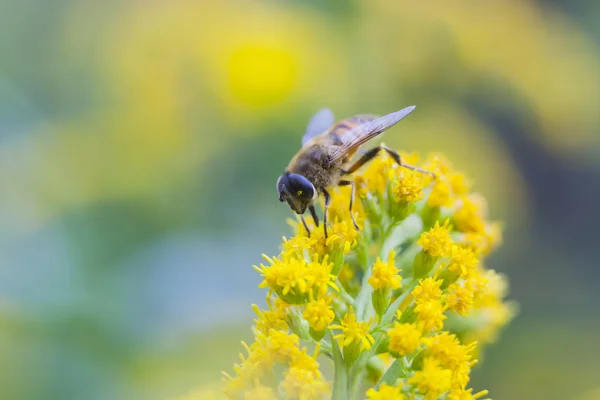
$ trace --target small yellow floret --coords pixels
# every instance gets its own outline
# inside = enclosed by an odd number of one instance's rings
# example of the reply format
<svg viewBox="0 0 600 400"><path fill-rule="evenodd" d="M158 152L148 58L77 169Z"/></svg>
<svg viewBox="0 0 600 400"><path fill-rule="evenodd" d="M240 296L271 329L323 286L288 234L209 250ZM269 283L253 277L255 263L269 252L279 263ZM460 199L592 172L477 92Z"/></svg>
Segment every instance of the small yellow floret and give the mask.
<svg viewBox="0 0 600 400"><path fill-rule="evenodd" d="M440 288L443 282L441 279L437 280L431 277L427 278L419 281L419 284L411 293L415 300L415 304L421 304L430 301L438 301L442 295L442 291Z"/></svg>
<svg viewBox="0 0 600 400"><path fill-rule="evenodd" d="M412 171L404 169L400 173L400 175L392 183L392 192L396 201L400 203L414 203L422 199L423 195L422 191L424 187L423 173L413 170Z"/></svg>
<svg viewBox="0 0 600 400"><path fill-rule="evenodd" d="M449 255L451 250L452 242L450 234L449 220L446 220L441 227L438 220L435 224L428 232L422 233L418 241L418 244L423 247L423 250L430 255L434 257L440 257Z"/></svg>
<svg viewBox="0 0 600 400"><path fill-rule="evenodd" d="M473 307L474 299L474 295L472 290L468 287L464 287L459 284L453 284L448 287L447 301L447 305L450 310L460 315L468 315Z"/></svg>
<svg viewBox="0 0 600 400"><path fill-rule="evenodd" d="M445 308L441 305L439 301L435 300L432 300L419 304L415 307L415 312L417 312L419 317L419 321L422 325L424 331L437 330L435 331L442 329L443 325L443 321L447 318L444 314Z"/></svg>
<svg viewBox="0 0 600 400"><path fill-rule="evenodd" d="M388 256L387 262L383 262L379 256L373 267L372 274L368 281L368 283L372 286L374 290L381 289L396 289L400 287L402 278L397 274L401 271L395 267L395 261L396 253L392 249Z"/></svg>
<svg viewBox="0 0 600 400"><path fill-rule="evenodd" d="M368 322L356 321L356 315L351 307L350 310L343 318L341 325L331 325L330 328L340 330L343 332L333 337L342 341L343 346L348 346L355 341L361 343L362 350L369 350L374 343L374 338L369 332L370 328Z"/></svg>
<svg viewBox="0 0 600 400"><path fill-rule="evenodd" d="M246 392L244 396L244 400L275 400L278 398L272 388L258 384L252 389Z"/></svg>
<svg viewBox="0 0 600 400"><path fill-rule="evenodd" d="M475 394L471 394L473 389L457 389L459 390L454 390L448 394L448 400L475 400L487 395L489 391L485 390L481 391Z"/></svg>
<svg viewBox="0 0 600 400"><path fill-rule="evenodd" d="M485 216L487 212L487 204L483 198L475 194L463 198L461 207L456 212L453 217L456 224L457 229L462 232L468 232L485 233Z"/></svg>
<svg viewBox="0 0 600 400"><path fill-rule="evenodd" d="M439 361L431 357L425 357L423 364L423 368L421 371L417 371L407 382L413 385L423 394L425 400L434 400L451 389L451 371L441 368Z"/></svg>
<svg viewBox="0 0 600 400"><path fill-rule="evenodd" d="M380 386L378 390L372 389L374 388L369 389L366 393L368 400L405 400L406 398L404 394L402 393L400 388L388 385L384 383Z"/></svg>
<svg viewBox="0 0 600 400"><path fill-rule="evenodd" d="M451 251L451 260L448 266L449 270L458 274L461 278L466 279L471 273L478 263L479 261L477 256L471 247L463 245L453 245Z"/></svg>
<svg viewBox="0 0 600 400"><path fill-rule="evenodd" d="M421 331L413 324L396 322L392 328L388 332L389 340L389 350L392 352L401 356L413 353L416 350L420 343L422 335Z"/></svg>
<svg viewBox="0 0 600 400"><path fill-rule="evenodd" d="M308 303L303 313L304 317L314 331L323 331L333 320L335 316L334 312L331 307L331 298L325 296L317 300Z"/></svg>
<svg viewBox="0 0 600 400"><path fill-rule="evenodd" d="M284 380L280 384L281 389L285 392L285 399L321 399L329 394L329 385L321 379L314 371L295 367L290 367L284 376Z"/></svg>
<svg viewBox="0 0 600 400"><path fill-rule="evenodd" d="M443 178L438 178L433 186L430 194L427 201L427 205L431 207L448 207L452 205L452 198L451 187L449 183Z"/></svg>

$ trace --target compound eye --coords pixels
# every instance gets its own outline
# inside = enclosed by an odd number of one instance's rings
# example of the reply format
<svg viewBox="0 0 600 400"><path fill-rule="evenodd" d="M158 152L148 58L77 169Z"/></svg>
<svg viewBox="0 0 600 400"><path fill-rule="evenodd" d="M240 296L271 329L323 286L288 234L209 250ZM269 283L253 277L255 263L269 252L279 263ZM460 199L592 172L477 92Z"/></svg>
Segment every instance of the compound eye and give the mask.
<svg viewBox="0 0 600 400"><path fill-rule="evenodd" d="M288 183L287 181L288 189L292 195L304 201L309 201L313 198L315 189L313 184L307 179L304 176L296 174L290 174L288 177Z"/></svg>

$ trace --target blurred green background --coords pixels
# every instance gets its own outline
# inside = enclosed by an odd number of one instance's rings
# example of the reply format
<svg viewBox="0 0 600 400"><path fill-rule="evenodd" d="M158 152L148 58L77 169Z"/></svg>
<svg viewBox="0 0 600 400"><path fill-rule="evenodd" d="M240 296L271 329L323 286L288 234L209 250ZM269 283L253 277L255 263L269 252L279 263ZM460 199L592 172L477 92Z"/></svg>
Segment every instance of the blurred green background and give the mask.
<svg viewBox="0 0 600 400"><path fill-rule="evenodd" d="M278 202L274 182L298 147L308 118L321 106L330 106L339 118L358 113L388 113L416 103L417 111L384 137L387 144L409 151L443 151L475 180L475 188L489 198L491 217L505 220L505 245L490 259L490 266L510 276L513 298L521 304L520 315L487 352L473 379L475 389L489 388L494 399L600 399L600 305L600 2L591 0L427 1L370 0L186 1L0 0L0 399L164 399L219 380L221 369L230 371L240 349L239 340L250 338L251 303L264 301L259 276L251 269L262 253L276 254L290 211Z"/></svg>

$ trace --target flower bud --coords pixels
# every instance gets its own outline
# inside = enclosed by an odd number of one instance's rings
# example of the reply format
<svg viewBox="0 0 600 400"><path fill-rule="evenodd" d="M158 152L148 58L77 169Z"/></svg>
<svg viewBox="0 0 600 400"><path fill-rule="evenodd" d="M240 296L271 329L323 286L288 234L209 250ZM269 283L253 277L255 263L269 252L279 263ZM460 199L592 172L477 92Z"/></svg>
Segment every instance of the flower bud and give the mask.
<svg viewBox="0 0 600 400"><path fill-rule="evenodd" d="M389 293L389 289L378 289L372 292L372 300L373 306L378 316L381 317L383 316L389 305L390 296Z"/></svg>
<svg viewBox="0 0 600 400"><path fill-rule="evenodd" d="M428 253L424 251L420 251L415 257L412 268L413 276L414 279L421 279L427 276L433 267L438 257L433 257Z"/></svg>

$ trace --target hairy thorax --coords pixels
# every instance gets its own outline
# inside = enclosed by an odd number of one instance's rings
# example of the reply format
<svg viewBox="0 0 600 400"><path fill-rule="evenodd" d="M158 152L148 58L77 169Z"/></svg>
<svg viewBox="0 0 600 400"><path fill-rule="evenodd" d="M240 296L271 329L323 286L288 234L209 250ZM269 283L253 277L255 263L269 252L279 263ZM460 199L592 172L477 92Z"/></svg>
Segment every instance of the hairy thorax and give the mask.
<svg viewBox="0 0 600 400"><path fill-rule="evenodd" d="M302 175L312 182L318 190L336 185L341 177L340 163L331 164L329 160L329 153L325 147L318 144L313 145L300 151L291 161L288 167L288 171Z"/></svg>

